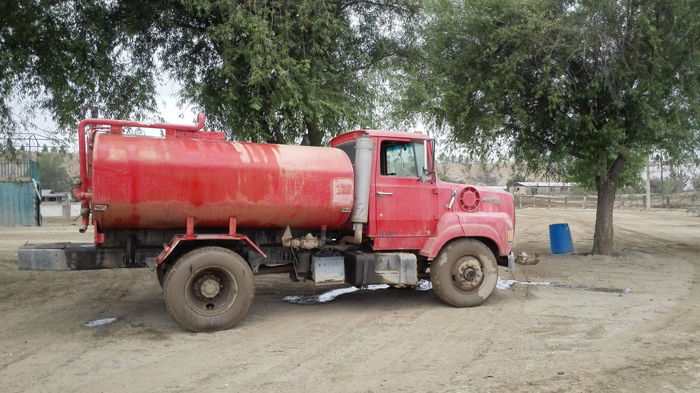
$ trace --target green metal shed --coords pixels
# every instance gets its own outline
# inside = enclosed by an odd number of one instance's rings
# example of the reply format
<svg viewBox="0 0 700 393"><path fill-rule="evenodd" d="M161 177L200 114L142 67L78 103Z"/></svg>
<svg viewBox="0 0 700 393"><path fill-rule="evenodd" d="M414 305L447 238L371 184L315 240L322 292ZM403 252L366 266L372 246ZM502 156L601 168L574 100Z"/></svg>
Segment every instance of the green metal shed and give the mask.
<svg viewBox="0 0 700 393"><path fill-rule="evenodd" d="M0 161L0 226L41 226L39 183L40 178L38 164L29 158L20 158L15 161Z"/></svg>

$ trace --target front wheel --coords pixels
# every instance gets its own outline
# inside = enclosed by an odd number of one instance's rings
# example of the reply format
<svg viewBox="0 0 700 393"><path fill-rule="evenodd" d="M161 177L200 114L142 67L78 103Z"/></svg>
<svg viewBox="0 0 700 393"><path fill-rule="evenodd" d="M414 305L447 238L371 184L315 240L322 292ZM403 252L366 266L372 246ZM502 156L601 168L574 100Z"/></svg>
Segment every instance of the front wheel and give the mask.
<svg viewBox="0 0 700 393"><path fill-rule="evenodd" d="M497 263L493 252L483 243L474 239L460 239L451 242L442 249L435 260L430 265L430 276L434 292L443 302L456 307L467 307L476 306L484 302L495 289L498 278Z"/></svg>
<svg viewBox="0 0 700 393"><path fill-rule="evenodd" d="M169 312L183 327L194 332L220 330L232 327L246 314L254 298L254 283L252 271L246 261L237 253L221 247L203 247L189 252L177 260L174 265L167 270L163 284L166 306Z"/></svg>

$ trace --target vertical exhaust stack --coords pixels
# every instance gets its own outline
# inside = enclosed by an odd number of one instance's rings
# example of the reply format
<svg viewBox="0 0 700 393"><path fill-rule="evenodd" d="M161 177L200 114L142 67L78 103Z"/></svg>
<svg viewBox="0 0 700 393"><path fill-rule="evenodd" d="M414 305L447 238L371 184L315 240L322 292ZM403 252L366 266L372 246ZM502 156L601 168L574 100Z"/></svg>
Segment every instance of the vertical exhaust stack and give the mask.
<svg viewBox="0 0 700 393"><path fill-rule="evenodd" d="M355 192L354 199L354 205L351 220L353 224L354 235L352 243L361 245L362 239L363 226L368 222L369 202L372 156L372 151L374 148L374 144L366 134L357 139L355 148L354 187Z"/></svg>

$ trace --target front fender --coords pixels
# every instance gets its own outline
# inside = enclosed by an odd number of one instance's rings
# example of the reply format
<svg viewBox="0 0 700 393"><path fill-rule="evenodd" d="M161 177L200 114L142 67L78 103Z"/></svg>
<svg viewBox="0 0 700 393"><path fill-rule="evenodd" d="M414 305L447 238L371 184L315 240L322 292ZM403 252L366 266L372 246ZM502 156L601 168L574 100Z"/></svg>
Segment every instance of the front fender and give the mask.
<svg viewBox="0 0 700 393"><path fill-rule="evenodd" d="M435 236L428 239L419 253L430 260L434 259L445 244L451 240L461 237L476 237L490 239L497 247L499 256L509 255L513 243L507 241L507 229L513 229L513 225L512 221L508 215L493 212L487 213L450 212L444 214L438 222Z"/></svg>
<svg viewBox="0 0 700 393"><path fill-rule="evenodd" d="M452 239L465 236L462 225L456 213L446 213L440 218L437 225L435 236L428 238L422 249L419 252L419 254L426 257L430 260L434 259L439 251L445 243Z"/></svg>

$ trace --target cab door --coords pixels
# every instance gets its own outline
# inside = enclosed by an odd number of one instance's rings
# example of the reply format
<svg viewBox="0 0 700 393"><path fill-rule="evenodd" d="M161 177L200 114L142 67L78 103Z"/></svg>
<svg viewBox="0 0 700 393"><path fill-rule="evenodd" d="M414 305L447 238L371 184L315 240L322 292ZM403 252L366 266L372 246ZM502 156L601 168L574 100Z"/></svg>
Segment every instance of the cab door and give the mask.
<svg viewBox="0 0 700 393"><path fill-rule="evenodd" d="M427 175L424 171L426 159L431 157L430 143L426 140L396 139L382 139L379 144L379 162L376 169L374 193L375 203L376 241L387 246L381 248L412 249L423 243L425 237L431 237L435 232L437 204L437 191L434 174Z"/></svg>

